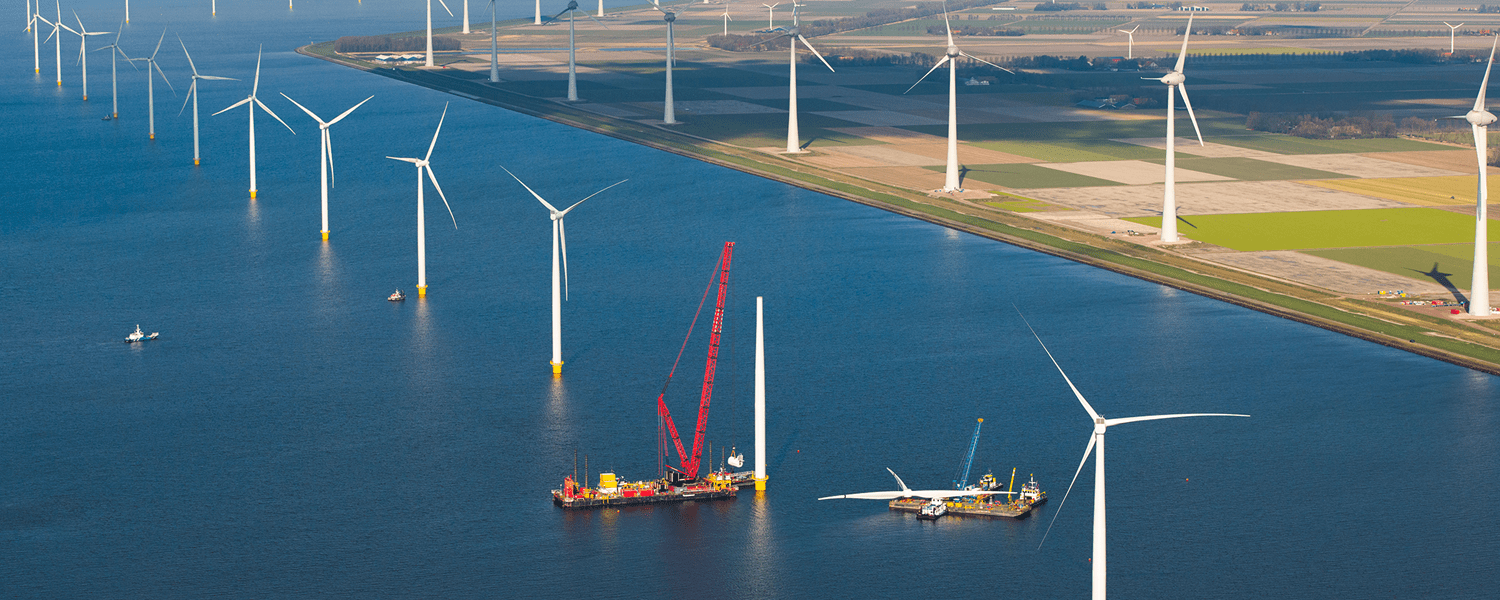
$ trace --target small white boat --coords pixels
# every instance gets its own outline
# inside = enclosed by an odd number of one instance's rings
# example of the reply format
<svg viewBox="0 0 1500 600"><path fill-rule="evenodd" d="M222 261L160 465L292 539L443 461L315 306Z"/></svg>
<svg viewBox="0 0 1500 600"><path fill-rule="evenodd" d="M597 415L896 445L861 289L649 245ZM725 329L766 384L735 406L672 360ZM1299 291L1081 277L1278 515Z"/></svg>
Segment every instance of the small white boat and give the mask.
<svg viewBox="0 0 1500 600"><path fill-rule="evenodd" d="M936 520L947 514L947 508L945 499L941 498L934 498L919 509L917 518L921 520Z"/></svg>
<svg viewBox="0 0 1500 600"><path fill-rule="evenodd" d="M402 301L406 298L404 294L398 289L388 297L388 301L394 302L398 302Z"/></svg>
<svg viewBox="0 0 1500 600"><path fill-rule="evenodd" d="M124 341L127 343L141 342L155 339L159 336L159 332L153 332L148 335L144 334L138 324L135 331L128 336Z"/></svg>

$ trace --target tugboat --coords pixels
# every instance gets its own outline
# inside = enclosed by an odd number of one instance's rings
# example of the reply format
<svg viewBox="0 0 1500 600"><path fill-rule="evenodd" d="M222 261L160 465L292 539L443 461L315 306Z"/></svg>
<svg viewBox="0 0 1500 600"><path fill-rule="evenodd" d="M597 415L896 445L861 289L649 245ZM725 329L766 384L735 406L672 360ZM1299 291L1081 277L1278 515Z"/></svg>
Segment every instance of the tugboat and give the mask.
<svg viewBox="0 0 1500 600"><path fill-rule="evenodd" d="M918 511L917 518L920 520L937 520L947 513L947 507L945 499L939 498L935 498L922 506Z"/></svg>
<svg viewBox="0 0 1500 600"><path fill-rule="evenodd" d="M128 336L124 341L127 343L133 343L146 341L155 339L159 336L159 332L154 332L149 335L144 334L138 324L135 331Z"/></svg>
<svg viewBox="0 0 1500 600"><path fill-rule="evenodd" d="M398 289L388 297L388 301L395 302L400 302L405 300L406 296Z"/></svg>

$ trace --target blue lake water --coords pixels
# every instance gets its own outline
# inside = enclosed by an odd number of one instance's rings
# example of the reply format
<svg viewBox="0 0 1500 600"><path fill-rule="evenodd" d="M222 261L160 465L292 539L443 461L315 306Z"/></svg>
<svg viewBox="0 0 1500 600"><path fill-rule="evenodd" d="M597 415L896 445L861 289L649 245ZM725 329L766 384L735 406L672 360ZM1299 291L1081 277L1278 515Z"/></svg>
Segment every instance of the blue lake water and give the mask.
<svg viewBox="0 0 1500 600"><path fill-rule="evenodd" d="M64 87L57 88L47 45L40 77L31 72L31 40L14 27L0 40L0 179L0 596L24 598L729 596L734 597L934 597L964 594L1079 597L1089 590L1091 478L1083 476L1044 546L1037 548L1092 430L1086 416L1011 307L1023 310L1091 403L1105 415L1244 411L1253 419L1190 419L1121 425L1109 434L1110 588L1117 598L1493 598L1500 524L1492 516L1500 485L1500 390L1495 377L861 206L294 54L307 41L419 28L421 9L380 1L247 6L224 2L215 20L197 3L136 1L121 46L141 57L168 28L160 59L177 93L157 89L157 140L146 140L144 72L123 69L120 120L108 122L107 54L90 55L90 101L79 101L75 38L64 36ZM656 474L654 402L724 240L737 241L725 342L708 434L714 445L750 449L754 296L767 299L770 491L724 502L565 514L548 497L578 460L634 480ZM917 488L947 486L978 416L986 419L974 469L1034 474L1053 498L1031 520L920 522L870 501L815 501L822 495L893 488L886 466ZM568 215L571 298L564 306L564 378L549 372L549 225L545 210L498 168L503 164L556 204L630 178ZM428 300L387 303L387 293L415 288L413 169L384 156L421 156L447 102L452 102L432 162L459 223L456 231L428 188ZM332 129L336 169L330 244L318 240L317 126L278 94L283 92L327 118L373 94L376 98ZM260 95L298 134L258 115L259 200L248 201L244 110L207 116L247 96L260 43L266 45ZM203 83L203 166L192 167L190 115L177 116L188 81L180 34L202 72L241 80ZM691 430L705 348L701 325L667 398L681 430ZM91 28L115 29L118 7L94 1L70 5ZM119 342L138 323L163 338L134 346Z"/></svg>

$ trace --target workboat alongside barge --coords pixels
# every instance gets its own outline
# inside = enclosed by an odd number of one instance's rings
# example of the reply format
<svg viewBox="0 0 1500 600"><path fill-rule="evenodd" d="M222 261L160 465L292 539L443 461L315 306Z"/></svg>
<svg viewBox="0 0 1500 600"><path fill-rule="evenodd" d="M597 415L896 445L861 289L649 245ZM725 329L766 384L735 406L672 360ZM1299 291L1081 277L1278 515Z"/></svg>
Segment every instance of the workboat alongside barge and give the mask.
<svg viewBox="0 0 1500 600"><path fill-rule="evenodd" d="M998 499L991 501L984 496L952 498L944 502L946 515L974 516L996 518L1022 519L1026 517L1038 506L1046 502L1046 494L1040 490L1034 477L1024 485L1014 499ZM917 513L919 518L935 519L944 515L924 516L934 511L929 506L929 500L922 498L898 498L889 502L889 509L899 511ZM995 489L999 487L992 474L987 474L976 487L976 491Z"/></svg>

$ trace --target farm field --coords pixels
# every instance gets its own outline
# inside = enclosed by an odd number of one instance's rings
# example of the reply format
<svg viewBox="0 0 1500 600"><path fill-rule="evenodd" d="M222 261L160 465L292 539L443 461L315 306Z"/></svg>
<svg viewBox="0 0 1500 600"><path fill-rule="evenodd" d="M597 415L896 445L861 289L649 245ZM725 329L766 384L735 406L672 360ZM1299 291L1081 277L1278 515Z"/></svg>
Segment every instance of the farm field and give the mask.
<svg viewBox="0 0 1500 600"><path fill-rule="evenodd" d="M1383 179L1355 179L1335 181L1302 181L1307 184L1335 190L1345 191L1423 206L1457 206L1474 204L1478 176L1453 176L1448 177L1393 178Z"/></svg>
<svg viewBox="0 0 1500 600"><path fill-rule="evenodd" d="M1472 285L1472 262L1473 243L1445 245L1360 248L1347 248L1324 250L1304 250L1305 254L1326 258L1406 277L1449 284L1461 290L1468 290ZM1500 273L1500 266L1495 262L1500 256L1500 250L1495 243L1490 243L1490 277L1493 282Z"/></svg>
<svg viewBox="0 0 1500 600"><path fill-rule="evenodd" d="M1416 207L1378 209L1180 216L1179 230L1188 238L1240 251L1297 250L1380 246L1399 246L1462 243L1473 238L1473 217L1443 210ZM1160 228L1161 217L1132 217L1125 220Z"/></svg>

